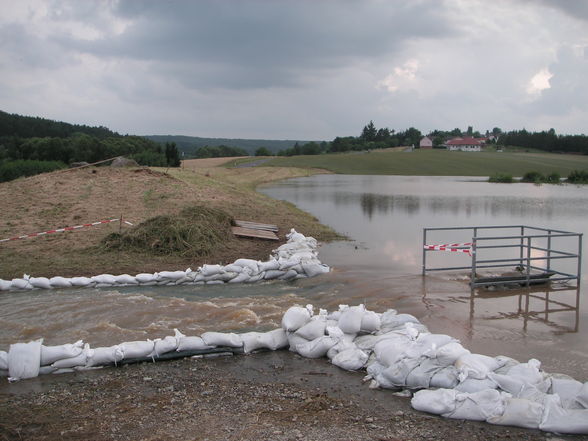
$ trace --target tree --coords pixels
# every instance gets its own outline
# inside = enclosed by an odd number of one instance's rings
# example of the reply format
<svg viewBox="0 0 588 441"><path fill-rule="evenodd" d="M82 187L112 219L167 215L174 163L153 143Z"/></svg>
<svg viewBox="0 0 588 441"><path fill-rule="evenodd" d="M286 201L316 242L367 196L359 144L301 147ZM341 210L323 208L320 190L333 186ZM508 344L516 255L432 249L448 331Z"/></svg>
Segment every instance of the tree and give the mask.
<svg viewBox="0 0 588 441"><path fill-rule="evenodd" d="M165 143L165 152L166 162L168 166L173 167L179 167L181 162L179 155L179 152L176 146L175 142Z"/></svg>
<svg viewBox="0 0 588 441"><path fill-rule="evenodd" d="M468 137L472 137L473 135L473 128L472 126L468 126L467 131L467 135Z"/></svg>
<svg viewBox="0 0 588 441"><path fill-rule="evenodd" d="M259 147L255 152L255 156L270 156L272 155L270 151L265 147Z"/></svg>
<svg viewBox="0 0 588 441"><path fill-rule="evenodd" d="M370 120L369 124L363 127L362 133L360 137L363 141L376 141L377 131L373 122L373 121Z"/></svg>

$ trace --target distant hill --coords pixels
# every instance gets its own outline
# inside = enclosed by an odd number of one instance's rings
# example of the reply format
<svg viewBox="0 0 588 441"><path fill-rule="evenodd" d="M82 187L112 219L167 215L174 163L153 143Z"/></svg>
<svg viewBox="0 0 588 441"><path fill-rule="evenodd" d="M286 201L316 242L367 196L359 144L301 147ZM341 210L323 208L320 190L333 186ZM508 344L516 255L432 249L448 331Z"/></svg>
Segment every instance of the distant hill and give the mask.
<svg viewBox="0 0 588 441"><path fill-rule="evenodd" d="M207 146L211 147L225 145L225 146L241 148L253 155L256 150L261 147L267 148L270 152L275 153L279 151L293 147L297 142L302 145L310 141L296 140L271 140L249 139L210 138L196 137L192 136L156 135L149 135L144 137L155 142L163 144L170 142L174 142L180 152L184 152L186 156L193 156L196 150L202 147Z"/></svg>

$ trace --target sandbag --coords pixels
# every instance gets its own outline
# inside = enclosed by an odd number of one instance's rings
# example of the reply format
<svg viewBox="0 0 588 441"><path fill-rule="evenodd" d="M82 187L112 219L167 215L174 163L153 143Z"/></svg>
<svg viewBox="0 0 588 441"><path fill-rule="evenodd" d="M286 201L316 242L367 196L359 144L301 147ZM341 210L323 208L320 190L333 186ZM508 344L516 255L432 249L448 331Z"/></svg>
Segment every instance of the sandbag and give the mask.
<svg viewBox="0 0 588 441"><path fill-rule="evenodd" d="M471 352L463 347L460 343L456 341L452 341L436 349L434 356L439 364L444 366L448 366L452 365L463 355L470 354Z"/></svg>
<svg viewBox="0 0 588 441"><path fill-rule="evenodd" d="M51 289L52 287L50 282L48 278L44 277L30 277L29 282L33 287L41 289Z"/></svg>
<svg viewBox="0 0 588 441"><path fill-rule="evenodd" d="M567 379L551 378L551 388L550 390L552 394L557 394L560 398L562 407L567 408L582 408L581 404L576 401L576 399L583 387L583 383L573 379Z"/></svg>
<svg viewBox="0 0 588 441"><path fill-rule="evenodd" d="M487 374L493 371L499 367L499 363L494 358L479 354L464 354L455 363L456 368L458 369L460 381L464 381L467 378L483 379L487 377Z"/></svg>
<svg viewBox="0 0 588 441"><path fill-rule="evenodd" d="M80 287L84 287L95 284L93 283L96 283L92 281L91 278L85 277L74 277L70 279L70 282L72 286Z"/></svg>
<svg viewBox="0 0 588 441"><path fill-rule="evenodd" d="M310 321L312 314L312 306L308 304L305 308L297 306L290 307L283 316L281 321L282 327L285 331L296 331Z"/></svg>
<svg viewBox="0 0 588 441"><path fill-rule="evenodd" d="M72 368L78 366L85 366L87 362L87 357L90 350L89 345L85 343L83 350L77 355L73 357L58 360L51 364L51 366L57 369Z"/></svg>
<svg viewBox="0 0 588 441"><path fill-rule="evenodd" d="M240 334L241 339L243 343L243 348L245 353L247 354L257 350L265 348L265 344L261 339L262 333L256 332L249 332L247 333Z"/></svg>
<svg viewBox="0 0 588 441"><path fill-rule="evenodd" d="M124 355L123 348L119 345L116 345L108 347L101 347L93 349L89 349L87 356L86 367L102 366L114 363L115 365L123 359Z"/></svg>
<svg viewBox="0 0 588 441"><path fill-rule="evenodd" d="M452 389L456 387L459 382L458 376L458 372L455 366L451 365L444 368L440 370L434 374L430 381L430 387Z"/></svg>
<svg viewBox="0 0 588 441"><path fill-rule="evenodd" d="M366 333L372 333L378 331L380 328L380 315L375 312L366 310L362 318L360 327L360 331Z"/></svg>
<svg viewBox="0 0 588 441"><path fill-rule="evenodd" d="M435 390L422 390L415 393L411 400L411 406L416 410L430 413L438 415L447 414L455 411L457 392L451 389L439 389Z"/></svg>
<svg viewBox="0 0 588 441"><path fill-rule="evenodd" d="M248 268L251 270L251 274L255 274L259 272L259 266L257 261L252 259L240 258L242 259L237 259L233 264L241 267Z"/></svg>
<svg viewBox="0 0 588 441"><path fill-rule="evenodd" d="M250 277L249 279L244 282L246 283L254 283L264 279L265 273L261 272L262 273L259 273Z"/></svg>
<svg viewBox="0 0 588 441"><path fill-rule="evenodd" d="M369 357L366 353L361 350L357 348L350 348L340 352L332 358L331 362L335 365L345 370L351 371L355 371L360 369L364 367Z"/></svg>
<svg viewBox="0 0 588 441"><path fill-rule="evenodd" d="M395 310L387 310L381 317L381 328L392 329L400 327L406 323L420 323L417 318L409 314L397 314Z"/></svg>
<svg viewBox="0 0 588 441"><path fill-rule="evenodd" d="M243 269L243 267L238 265L232 264L231 264L224 266L223 269L224 272L235 273L241 273Z"/></svg>
<svg viewBox="0 0 588 441"><path fill-rule="evenodd" d="M79 355L82 351L84 345L82 339L72 344L67 344L55 346L41 346L40 366L50 365L58 360L63 359L75 357Z"/></svg>
<svg viewBox="0 0 588 441"><path fill-rule="evenodd" d="M570 434L588 434L588 409L563 409L558 395L547 395L545 398L543 416L539 428L545 431Z"/></svg>
<svg viewBox="0 0 588 441"><path fill-rule="evenodd" d="M116 280L114 276L109 274L103 274L91 277L91 280L95 282L100 285L106 286L110 285L114 285L116 284Z"/></svg>
<svg viewBox="0 0 588 441"><path fill-rule="evenodd" d="M298 335L293 332L286 332L285 330L286 333L289 346L289 350L292 352L296 352L296 348L298 344L301 344L309 342L309 341Z"/></svg>
<svg viewBox="0 0 588 441"><path fill-rule="evenodd" d="M459 392L474 393L482 391L489 389L496 389L497 387L496 383L489 378L483 379L466 378L464 381L455 386L455 390Z"/></svg>
<svg viewBox="0 0 588 441"><path fill-rule="evenodd" d="M276 350L284 348L288 346L289 342L285 331L281 328L277 328L277 329L263 333L260 338L264 344L266 348L272 350Z"/></svg>
<svg viewBox="0 0 588 441"><path fill-rule="evenodd" d="M277 279L286 274L286 271L274 270L266 270L264 274L264 279L269 280Z"/></svg>
<svg viewBox="0 0 588 441"><path fill-rule="evenodd" d="M354 306L347 308L342 312L340 317L338 321L338 326L344 333L349 334L355 334L359 333L361 329L361 325L363 317L366 311L364 305Z"/></svg>
<svg viewBox="0 0 588 441"><path fill-rule="evenodd" d="M163 271L159 272L157 276L157 280L168 280L177 281L186 277L186 273L185 271L181 271L177 270L179 271Z"/></svg>
<svg viewBox="0 0 588 441"><path fill-rule="evenodd" d="M1 279L0 280L0 291L6 291L10 290L11 286L11 282ZM36 286L34 287L41 288L40 286ZM48 287L51 288L50 283Z"/></svg>
<svg viewBox="0 0 588 441"><path fill-rule="evenodd" d="M198 351L208 349L212 346L207 345L201 337L197 336L183 336L179 338L179 343L176 351Z"/></svg>
<svg viewBox="0 0 588 441"><path fill-rule="evenodd" d="M136 285L139 283L136 279L136 278L131 276L128 274L121 274L123 275L119 275L115 276L115 280L117 284L124 285Z"/></svg>
<svg viewBox="0 0 588 441"><path fill-rule="evenodd" d="M32 289L33 287L29 282L29 280L22 278L16 278L11 280L11 289L16 290L23 290Z"/></svg>
<svg viewBox="0 0 588 441"><path fill-rule="evenodd" d="M379 362L387 366L391 366L401 359L414 342L413 342L404 336L400 335L396 335L396 336L384 339L377 342L374 347L374 351Z"/></svg>
<svg viewBox="0 0 588 441"><path fill-rule="evenodd" d="M588 409L588 382L586 382L582 387L579 392L575 399L575 401L585 408Z"/></svg>
<svg viewBox="0 0 588 441"><path fill-rule="evenodd" d="M279 268L279 263L277 259L273 258L271 258L271 259L265 262L258 262L259 271L261 272L263 271L278 270Z"/></svg>
<svg viewBox="0 0 588 441"><path fill-rule="evenodd" d="M71 282L66 278L60 276L56 276L49 279L49 282L52 288L64 288L71 287Z"/></svg>
<svg viewBox="0 0 588 441"><path fill-rule="evenodd" d="M432 377L439 371L443 369L443 366L438 365L434 360L425 358L421 362L421 363L410 372L406 378L406 386L413 389L418 389L429 388Z"/></svg>
<svg viewBox="0 0 588 441"><path fill-rule="evenodd" d="M243 343L239 335L232 333L209 332L205 332L201 337L207 345L215 347L217 346L236 347L234 348L242 347Z"/></svg>
<svg viewBox="0 0 588 441"><path fill-rule="evenodd" d="M294 332L307 340L313 340L320 337L325 335L326 325L326 319L311 319L309 322Z"/></svg>
<svg viewBox="0 0 588 441"><path fill-rule="evenodd" d="M10 345L7 358L8 363L9 379L12 381L36 377L39 373L41 352L42 339L24 343L18 343Z"/></svg>
<svg viewBox="0 0 588 441"><path fill-rule="evenodd" d="M485 421L490 418L503 415L505 407L505 400L509 395L494 389L490 389L475 393L457 393L456 398L456 405L455 410L442 414L445 418L460 419L476 421Z"/></svg>
<svg viewBox="0 0 588 441"><path fill-rule="evenodd" d="M309 358L320 358L325 356L330 348L335 345L337 341L331 337L327 336L323 336L311 341L304 343L297 344L295 349L297 353L304 357Z"/></svg>
<svg viewBox="0 0 588 441"><path fill-rule="evenodd" d="M301 266L305 274L309 277L314 277L323 274L328 273L330 270L329 266L324 264L318 263L302 263Z"/></svg>
<svg viewBox="0 0 588 441"><path fill-rule="evenodd" d="M543 380L543 376L540 370L541 363L535 359L531 359L526 363L520 363L516 365L509 369L508 374L511 377L515 377L520 378L525 380L525 382L533 384L541 382Z"/></svg>
<svg viewBox="0 0 588 441"><path fill-rule="evenodd" d="M240 273L239 272L237 276L232 279L227 282L229 283L244 283L248 281L250 277L250 275L248 272L244 271Z"/></svg>
<svg viewBox="0 0 588 441"><path fill-rule="evenodd" d="M5 351L0 351L0 370L8 370L8 353Z"/></svg>
<svg viewBox="0 0 588 441"><path fill-rule="evenodd" d="M488 423L499 425L515 426L533 429L538 429L541 422L544 409L543 403L534 402L526 399L514 398L505 398L504 414L490 417L487 420Z"/></svg>
<svg viewBox="0 0 588 441"><path fill-rule="evenodd" d="M140 273L135 276L136 281L137 281L141 284L152 283L157 281L157 272L156 274L144 273Z"/></svg>
<svg viewBox="0 0 588 441"><path fill-rule="evenodd" d="M294 266L299 264L300 263L299 259L294 258L292 257L288 258L284 258L280 257L278 260L280 270L287 270Z"/></svg>
<svg viewBox="0 0 588 441"><path fill-rule="evenodd" d="M177 336L167 336L162 339L158 338L153 341L153 351L147 356L152 357L158 357L163 354L174 351L178 348L178 340Z"/></svg>
<svg viewBox="0 0 588 441"><path fill-rule="evenodd" d="M402 387L406 386L406 380L411 371L419 365L421 360L415 359L403 359L399 360L382 371L376 379L384 388L384 385L391 385L394 387Z"/></svg>
<svg viewBox="0 0 588 441"><path fill-rule="evenodd" d="M154 350L154 342L149 339L145 341L138 341L124 342L120 344L124 354L124 359L130 359L145 358L149 356Z"/></svg>
<svg viewBox="0 0 588 441"><path fill-rule="evenodd" d="M298 274L294 269L290 269L286 271L286 273L281 276L278 277L279 280L290 280L295 278Z"/></svg>
<svg viewBox="0 0 588 441"><path fill-rule="evenodd" d="M219 273L223 270L223 266L219 265L211 265L205 264L199 269L200 273L206 277L212 276Z"/></svg>

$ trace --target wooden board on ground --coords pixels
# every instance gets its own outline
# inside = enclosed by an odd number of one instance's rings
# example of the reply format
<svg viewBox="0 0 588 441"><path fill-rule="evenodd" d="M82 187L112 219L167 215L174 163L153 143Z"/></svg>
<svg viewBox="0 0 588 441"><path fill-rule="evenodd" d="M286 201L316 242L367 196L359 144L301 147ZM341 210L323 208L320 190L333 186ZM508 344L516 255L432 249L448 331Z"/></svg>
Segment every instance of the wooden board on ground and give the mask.
<svg viewBox="0 0 588 441"><path fill-rule="evenodd" d="M259 223L257 222L245 221L239 220L235 220L235 224L239 227L248 228L246 229L262 230L269 231L278 232L278 228L276 225Z"/></svg>
<svg viewBox="0 0 588 441"><path fill-rule="evenodd" d="M272 231L262 230L257 229L247 228L236 226L237 227L232 227L232 231L234 235L242 237L255 238L271 240L279 240L278 236Z"/></svg>

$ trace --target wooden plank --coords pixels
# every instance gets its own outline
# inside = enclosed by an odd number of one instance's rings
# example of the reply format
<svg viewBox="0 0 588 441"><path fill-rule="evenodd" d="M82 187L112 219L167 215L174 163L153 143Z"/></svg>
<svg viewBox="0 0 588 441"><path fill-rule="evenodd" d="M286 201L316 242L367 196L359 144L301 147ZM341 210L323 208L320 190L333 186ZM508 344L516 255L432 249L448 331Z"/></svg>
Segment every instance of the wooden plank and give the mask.
<svg viewBox="0 0 588 441"><path fill-rule="evenodd" d="M270 240L279 240L278 236L274 232L270 231L239 227L232 227L232 232L237 236L253 238L265 239Z"/></svg>
<svg viewBox="0 0 588 441"><path fill-rule="evenodd" d="M237 220L235 220L235 224L240 227L258 230L264 230L276 232L278 231L278 227L276 225L270 224L265 224L256 222Z"/></svg>

